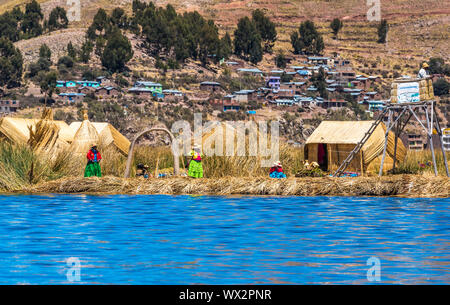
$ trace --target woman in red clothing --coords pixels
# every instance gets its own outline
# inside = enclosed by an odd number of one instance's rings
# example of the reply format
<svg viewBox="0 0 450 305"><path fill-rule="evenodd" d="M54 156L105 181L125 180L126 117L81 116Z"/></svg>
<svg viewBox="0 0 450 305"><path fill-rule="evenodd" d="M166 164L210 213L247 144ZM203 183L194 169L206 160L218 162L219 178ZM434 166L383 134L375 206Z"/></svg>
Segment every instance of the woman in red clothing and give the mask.
<svg viewBox="0 0 450 305"><path fill-rule="evenodd" d="M94 176L101 177L101 169L99 163L102 158L100 153L97 149L97 144L94 143L89 151L88 150L87 157L88 163L87 163L84 176L86 177L90 177Z"/></svg>
<svg viewBox="0 0 450 305"><path fill-rule="evenodd" d="M283 171L282 166L280 161L278 161L274 163L273 167L270 168L269 176L272 178L286 178L286 176Z"/></svg>

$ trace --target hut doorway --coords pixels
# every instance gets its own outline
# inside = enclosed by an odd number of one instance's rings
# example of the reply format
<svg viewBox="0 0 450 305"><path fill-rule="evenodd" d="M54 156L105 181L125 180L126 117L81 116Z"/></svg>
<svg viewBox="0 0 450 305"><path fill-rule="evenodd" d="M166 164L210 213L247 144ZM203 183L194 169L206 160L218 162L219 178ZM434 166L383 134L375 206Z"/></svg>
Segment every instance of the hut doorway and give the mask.
<svg viewBox="0 0 450 305"><path fill-rule="evenodd" d="M319 145L318 143L317 157L318 163L321 169L321 170L326 171L328 170L328 153L327 144L320 143Z"/></svg>
<svg viewBox="0 0 450 305"><path fill-rule="evenodd" d="M154 127L143 131L136 136L132 142L130 147L125 171L124 178L129 178L132 162L133 160L134 148L139 138L148 133L156 131L162 131L169 135L171 143L172 144L173 144L174 140L174 136L168 129L159 127ZM179 156L174 150L173 145L170 146L172 146L172 151L174 158L174 176L178 176L179 174Z"/></svg>

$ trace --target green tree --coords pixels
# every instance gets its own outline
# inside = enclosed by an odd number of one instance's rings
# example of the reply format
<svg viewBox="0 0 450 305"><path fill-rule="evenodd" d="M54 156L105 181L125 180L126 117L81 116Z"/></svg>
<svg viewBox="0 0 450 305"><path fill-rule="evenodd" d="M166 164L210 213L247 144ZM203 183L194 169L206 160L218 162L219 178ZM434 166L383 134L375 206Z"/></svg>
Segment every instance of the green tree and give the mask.
<svg viewBox="0 0 450 305"><path fill-rule="evenodd" d="M45 94L45 105L47 105L47 102L48 98L51 98L56 89L56 84L58 76L58 73L55 71L48 71L43 77L39 84L40 84L41 93Z"/></svg>
<svg viewBox="0 0 450 305"><path fill-rule="evenodd" d="M323 38L317 30L315 26L314 22L308 20L301 23L299 29L291 34L291 43L294 49L294 54L319 54L324 50L324 45Z"/></svg>
<svg viewBox="0 0 450 305"><path fill-rule="evenodd" d="M20 36L20 32L18 28L18 21L11 13L7 12L1 15L0 16L0 37L4 37L7 38L13 42L18 41Z"/></svg>
<svg viewBox="0 0 450 305"><path fill-rule="evenodd" d="M279 52L276 57L275 60L276 65L278 68L282 68L282 69L286 68L287 62L286 58L283 52Z"/></svg>
<svg viewBox="0 0 450 305"><path fill-rule="evenodd" d="M113 72L122 71L125 67L126 63L132 58L133 54L131 44L127 37L124 36L118 28L114 28L108 38L105 48L101 57L102 65L110 71Z"/></svg>
<svg viewBox="0 0 450 305"><path fill-rule="evenodd" d="M227 32L220 40L219 54L218 55L219 59L227 59L231 55L233 50L232 41L230 36Z"/></svg>
<svg viewBox="0 0 450 305"><path fill-rule="evenodd" d="M23 20L24 16L24 14L21 9L17 6L16 7L15 6L11 12L11 16L18 22L21 22Z"/></svg>
<svg viewBox="0 0 450 305"><path fill-rule="evenodd" d="M237 28L234 33L234 50L235 54L245 59L250 61L255 64L262 60L262 56L261 37L254 23L247 17L242 17L244 18L239 19Z"/></svg>
<svg viewBox="0 0 450 305"><path fill-rule="evenodd" d="M93 44L89 39L85 40L81 47L80 54L80 59L83 63L87 63L90 60L92 51L93 51Z"/></svg>
<svg viewBox="0 0 450 305"><path fill-rule="evenodd" d="M105 10L101 8L100 8L94 17L93 22L95 29L101 32L102 31L108 26L109 22L109 18Z"/></svg>
<svg viewBox="0 0 450 305"><path fill-rule="evenodd" d="M23 67L23 60L22 55L19 49L15 47L11 41L4 37L0 38L0 86L5 87L15 87L20 86L20 82L22 77Z"/></svg>
<svg viewBox="0 0 450 305"><path fill-rule="evenodd" d="M328 93L326 89L326 74L324 69L322 68L324 67L320 67L318 73L314 73L312 77L311 76L311 81L318 90L319 93L322 98L328 98Z"/></svg>
<svg viewBox="0 0 450 305"><path fill-rule="evenodd" d="M28 74L29 77L33 77L37 76L39 72L43 71L44 72L49 71L52 64L51 59L51 51L49 47L45 44L42 44L39 50L39 57L37 61L30 64L28 68L29 71Z"/></svg>
<svg viewBox="0 0 450 305"><path fill-rule="evenodd" d="M93 19L92 25L88 28L87 33L87 37L91 40L95 40L98 35L102 35L102 36L106 35L110 27L110 19L107 14L105 10L101 7L97 12Z"/></svg>
<svg viewBox="0 0 450 305"><path fill-rule="evenodd" d="M332 30L335 38L337 39L339 31L341 30L343 26L343 23L339 18L334 18L330 24L330 27Z"/></svg>
<svg viewBox="0 0 450 305"><path fill-rule="evenodd" d="M68 68L72 68L74 66L74 62L72 57L68 56L63 56L58 59L58 66L63 65Z"/></svg>
<svg viewBox="0 0 450 305"><path fill-rule="evenodd" d="M67 46L67 55L73 59L75 61L77 57L77 51L73 45L71 41L70 40Z"/></svg>
<svg viewBox="0 0 450 305"><path fill-rule="evenodd" d="M378 43L385 43L389 27L387 20L383 19L377 27L378 39Z"/></svg>
<svg viewBox="0 0 450 305"><path fill-rule="evenodd" d="M428 63L429 65L429 69L428 69L430 74L442 74L448 76L450 75L450 65L445 63L444 59L439 57L433 57L432 59L431 57Z"/></svg>
<svg viewBox="0 0 450 305"><path fill-rule="evenodd" d="M439 78L436 82L433 83L434 93L437 96L447 95L449 94L450 84L447 80L443 78Z"/></svg>
<svg viewBox="0 0 450 305"><path fill-rule="evenodd" d="M21 28L23 32L28 38L37 36L41 35L43 30L42 27L41 22L43 18L43 14L40 6L36 0L32 0L31 2L26 4L25 11L21 24Z"/></svg>
<svg viewBox="0 0 450 305"><path fill-rule="evenodd" d="M122 8L118 8L118 7L112 11L110 20L111 20L112 25L114 25L122 29L124 29L128 28L128 18L125 12Z"/></svg>
<svg viewBox="0 0 450 305"><path fill-rule="evenodd" d="M47 24L49 31L53 31L58 29L67 28L68 24L68 20L66 12L67 11L63 8L58 6L52 10L49 16L49 18Z"/></svg>
<svg viewBox="0 0 450 305"><path fill-rule="evenodd" d="M95 54L99 56L100 57L102 56L107 40L106 38L102 36L98 36L96 39L95 44Z"/></svg>
<svg viewBox="0 0 450 305"><path fill-rule="evenodd" d="M252 19L259 33L264 44L264 50L267 52L271 52L274 44L277 38L277 32L274 24L265 14L262 10L258 9L252 12Z"/></svg>
<svg viewBox="0 0 450 305"><path fill-rule="evenodd" d="M45 44L45 43L41 45L39 51L39 58L43 58L49 60L47 61L51 61L51 51L49 47Z"/></svg>
<svg viewBox="0 0 450 305"><path fill-rule="evenodd" d="M218 30L211 19L206 24L204 24L202 28L200 33L199 50L199 56L201 61L203 65L206 65L207 61L209 55L212 55L217 62L217 54L219 50L220 45L220 41L218 35Z"/></svg>

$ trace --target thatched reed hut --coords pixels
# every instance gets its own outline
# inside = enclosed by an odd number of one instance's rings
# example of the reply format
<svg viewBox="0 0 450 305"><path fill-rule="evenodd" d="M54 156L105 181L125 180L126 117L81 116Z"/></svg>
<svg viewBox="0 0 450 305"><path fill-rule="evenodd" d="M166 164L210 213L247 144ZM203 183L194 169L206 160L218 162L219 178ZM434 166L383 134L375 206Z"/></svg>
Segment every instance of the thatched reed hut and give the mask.
<svg viewBox="0 0 450 305"><path fill-rule="evenodd" d="M92 122L88 121L85 123L86 120L82 122L74 122L69 125L71 129L77 131L81 129L82 126L85 131L82 133L87 136L87 139L98 142L103 146L106 147L111 145L118 149L123 155L128 155L129 150L131 142L124 136L115 128L109 123L103 122ZM86 128L90 128L94 128L95 132L92 130L88 132Z"/></svg>
<svg viewBox="0 0 450 305"><path fill-rule="evenodd" d="M75 134L74 138L71 144L71 152L78 154L86 154L92 146L93 144L97 144L99 141L99 135L96 129L88 119L86 118L81 124L77 130Z"/></svg>
<svg viewBox="0 0 450 305"><path fill-rule="evenodd" d="M324 171L335 171L358 143L362 140L365 134L370 128L374 121L323 121L316 129L306 142L305 147L305 159L310 162L314 161L318 163ZM348 171L357 171L363 173L367 171L375 170L380 166L385 140L386 126L381 122L359 152L354 158L347 168ZM395 134L390 130L388 137L387 152L384 164L384 169L388 170L392 168L395 145ZM398 162L402 162L406 155L406 149L401 140L398 140L396 157Z"/></svg>
<svg viewBox="0 0 450 305"><path fill-rule="evenodd" d="M17 144L27 144L30 138L30 134L29 125L34 130L36 129L36 125L41 119L28 119L8 117L4 117L0 119L0 138L11 142ZM59 129L58 136L59 140L69 143L71 143L74 137L75 132L63 121L52 121Z"/></svg>

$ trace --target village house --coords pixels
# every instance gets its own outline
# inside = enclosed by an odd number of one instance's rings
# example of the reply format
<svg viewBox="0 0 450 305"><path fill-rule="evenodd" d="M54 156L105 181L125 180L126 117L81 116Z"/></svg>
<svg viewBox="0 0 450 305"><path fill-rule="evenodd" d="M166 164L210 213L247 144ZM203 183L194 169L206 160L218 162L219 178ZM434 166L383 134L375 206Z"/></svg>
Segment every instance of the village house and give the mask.
<svg viewBox="0 0 450 305"><path fill-rule="evenodd" d="M269 73L270 76L280 76L286 72L283 70L278 70L274 69L276 70L271 70Z"/></svg>
<svg viewBox="0 0 450 305"><path fill-rule="evenodd" d="M146 88L137 87L133 87L129 89L128 88L128 92L135 95L139 97L145 98L155 96L159 98L164 98L163 94L155 93L152 89ZM162 94L162 97L161 96Z"/></svg>
<svg viewBox="0 0 450 305"><path fill-rule="evenodd" d="M321 106L326 109L331 108L339 108L346 107L347 105L347 101L343 100L342 100L328 99L330 100L325 100L323 101Z"/></svg>
<svg viewBox="0 0 450 305"><path fill-rule="evenodd" d="M294 94L299 95L304 92L305 88L306 82L285 82L280 84L280 89L290 89L294 90Z"/></svg>
<svg viewBox="0 0 450 305"><path fill-rule="evenodd" d="M368 78L368 86L372 87L377 84L381 83L381 77L379 76L370 76L366 77Z"/></svg>
<svg viewBox="0 0 450 305"><path fill-rule="evenodd" d="M17 110L19 107L19 101L15 100L0 100L0 114L8 114L17 112Z"/></svg>
<svg viewBox="0 0 450 305"><path fill-rule="evenodd" d="M274 95L278 98L292 98L296 95L295 91L296 90L292 88L290 89L280 89L276 92L274 92Z"/></svg>
<svg viewBox="0 0 450 305"><path fill-rule="evenodd" d="M88 87L84 86L80 88L78 88L77 92L80 93L86 94L86 95L90 93L95 93L95 89L91 87Z"/></svg>
<svg viewBox="0 0 450 305"><path fill-rule="evenodd" d="M137 88L148 89L153 93L158 93L162 94L162 86L160 83L156 83L151 81L136 81L133 87L133 88Z"/></svg>
<svg viewBox="0 0 450 305"><path fill-rule="evenodd" d="M342 92L351 96L354 100L358 101L362 101L363 100L362 89L350 88L343 88Z"/></svg>
<svg viewBox="0 0 450 305"><path fill-rule="evenodd" d="M106 87L101 87L96 89L95 91L96 95L100 98L108 98L117 97L120 93L120 92L117 88L110 86Z"/></svg>
<svg viewBox="0 0 450 305"><path fill-rule="evenodd" d="M239 68L237 71L240 73L244 74L248 74L250 75L263 77L263 73L260 69L256 68Z"/></svg>
<svg viewBox="0 0 450 305"><path fill-rule="evenodd" d="M217 110L225 112L228 111L239 111L240 109L240 104L239 102L234 95L227 95L221 99L212 99L209 101L212 107Z"/></svg>
<svg viewBox="0 0 450 305"><path fill-rule="evenodd" d="M184 96L183 92L179 90L171 89L165 89L161 92L164 94L164 100L179 100L183 98Z"/></svg>
<svg viewBox="0 0 450 305"><path fill-rule="evenodd" d="M351 87L351 83L356 77L356 73L353 71L337 71L338 73L334 75L334 79L340 84L345 87Z"/></svg>
<svg viewBox="0 0 450 305"><path fill-rule="evenodd" d="M362 89L367 89L369 82L368 78L360 75L357 75L355 79L356 82L358 82L357 88Z"/></svg>
<svg viewBox="0 0 450 305"><path fill-rule="evenodd" d="M233 67L239 66L240 64L238 62L234 61L228 61L224 62L226 66Z"/></svg>
<svg viewBox="0 0 450 305"><path fill-rule="evenodd" d="M268 102L271 103L272 105L281 106L293 106L298 104L298 101L292 98L293 99L289 99L285 98L287 99L276 99Z"/></svg>
<svg viewBox="0 0 450 305"><path fill-rule="evenodd" d="M296 72L300 70L305 70L305 66L289 66L291 67L288 67Z"/></svg>
<svg viewBox="0 0 450 305"><path fill-rule="evenodd" d="M425 138L422 134L416 133L407 133L400 136L405 146L410 150L414 150L416 151L423 150L426 148L426 144L427 142Z"/></svg>
<svg viewBox="0 0 450 305"><path fill-rule="evenodd" d="M200 90L204 91L215 92L221 90L221 84L217 82L209 81L204 81L200 83Z"/></svg>
<svg viewBox="0 0 450 305"><path fill-rule="evenodd" d="M162 92L162 86L161 84L149 81L136 81L133 87L129 89L128 88L128 92L137 96L142 97L147 97L154 96L158 98L164 98L164 94Z"/></svg>
<svg viewBox="0 0 450 305"><path fill-rule="evenodd" d="M56 83L56 87L59 91L60 92L76 92L77 90L78 85L77 85L76 81L66 81L58 80Z"/></svg>
<svg viewBox="0 0 450 305"><path fill-rule="evenodd" d="M223 99L223 110L224 112L229 111L239 111L240 109L240 103L237 101L230 99L231 100L225 99Z"/></svg>
<svg viewBox="0 0 450 305"><path fill-rule="evenodd" d="M89 87L96 88L100 87L100 83L97 81L93 81L83 80L81 81L76 81L77 87Z"/></svg>
<svg viewBox="0 0 450 305"><path fill-rule="evenodd" d="M316 65L324 65L329 66L333 64L333 61L328 57L313 56L309 56L308 58L307 56L308 63Z"/></svg>
<svg viewBox="0 0 450 305"><path fill-rule="evenodd" d="M383 110L385 107L385 102L381 100L373 100L365 99L359 102L359 103L364 106L367 111L371 112L375 112Z"/></svg>
<svg viewBox="0 0 450 305"><path fill-rule="evenodd" d="M370 91L372 92L366 92L364 93L365 97L366 98L372 100L378 100L382 99L382 97L380 93L375 91Z"/></svg>
<svg viewBox="0 0 450 305"><path fill-rule="evenodd" d="M450 128L443 128L442 131L443 136L442 139L445 152L446 151L450 151Z"/></svg>
<svg viewBox="0 0 450 305"><path fill-rule="evenodd" d="M72 92L63 92L58 95L58 100L68 104L69 103L81 102L83 100L86 95L82 93Z"/></svg>
<svg viewBox="0 0 450 305"><path fill-rule="evenodd" d="M336 69L346 67L351 67L351 63L350 61L339 57L340 58L334 58L333 60L333 64Z"/></svg>
<svg viewBox="0 0 450 305"><path fill-rule="evenodd" d="M102 86L113 86L114 82L109 78L105 76L100 76L96 78L96 81Z"/></svg>
<svg viewBox="0 0 450 305"><path fill-rule="evenodd" d="M233 93L233 96L234 94L236 100L241 103L243 102L256 101L258 96L257 92L254 90L241 90Z"/></svg>
<svg viewBox="0 0 450 305"><path fill-rule="evenodd" d="M296 73L296 78L298 78L302 79L307 80L312 76L312 72L309 70L297 70Z"/></svg>
<svg viewBox="0 0 450 305"><path fill-rule="evenodd" d="M270 76L266 78L266 87L271 89L274 90L279 90L280 88L281 77L277 76Z"/></svg>
<svg viewBox="0 0 450 305"><path fill-rule="evenodd" d="M86 94L92 91L89 89L93 89L94 90L100 86L100 82L96 81L89 81L85 80L81 81L72 81L57 80L56 84L56 88L62 93L82 93Z"/></svg>

